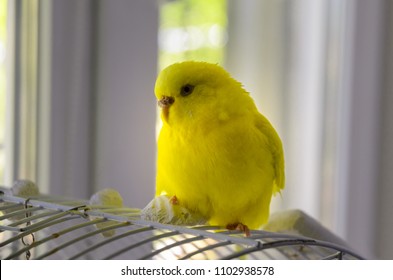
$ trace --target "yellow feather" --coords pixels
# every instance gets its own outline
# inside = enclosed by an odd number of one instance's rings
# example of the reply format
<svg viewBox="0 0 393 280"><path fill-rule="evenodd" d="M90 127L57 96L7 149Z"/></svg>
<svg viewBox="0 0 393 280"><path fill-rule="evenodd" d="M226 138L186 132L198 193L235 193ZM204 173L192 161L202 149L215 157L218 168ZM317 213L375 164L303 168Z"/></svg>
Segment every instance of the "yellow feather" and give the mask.
<svg viewBox="0 0 393 280"><path fill-rule="evenodd" d="M283 150L280 138L268 120L259 113L252 99L239 82L235 80L220 66L203 62L186 61L169 66L159 74L155 87L155 94L162 107L162 116L163 124L158 141L157 175L156 182L156 196L163 194L176 197L181 205L206 217L210 224L225 226L241 223L254 230L266 223L269 215L269 208L272 195L284 188L284 163Z"/></svg>

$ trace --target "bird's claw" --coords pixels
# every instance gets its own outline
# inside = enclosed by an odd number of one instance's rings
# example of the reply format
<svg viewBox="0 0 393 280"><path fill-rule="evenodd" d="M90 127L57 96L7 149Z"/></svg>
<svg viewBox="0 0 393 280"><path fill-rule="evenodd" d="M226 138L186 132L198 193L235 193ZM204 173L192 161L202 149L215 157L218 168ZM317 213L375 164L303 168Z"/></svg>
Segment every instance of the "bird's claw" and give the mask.
<svg viewBox="0 0 393 280"><path fill-rule="evenodd" d="M169 201L172 205L178 205L179 203L178 199L177 199L176 195L175 195L171 197Z"/></svg>
<svg viewBox="0 0 393 280"><path fill-rule="evenodd" d="M243 232L244 232L245 236L245 237L249 237L251 235L248 226L241 223L236 223L234 224L229 224L225 227L229 230L239 230Z"/></svg>

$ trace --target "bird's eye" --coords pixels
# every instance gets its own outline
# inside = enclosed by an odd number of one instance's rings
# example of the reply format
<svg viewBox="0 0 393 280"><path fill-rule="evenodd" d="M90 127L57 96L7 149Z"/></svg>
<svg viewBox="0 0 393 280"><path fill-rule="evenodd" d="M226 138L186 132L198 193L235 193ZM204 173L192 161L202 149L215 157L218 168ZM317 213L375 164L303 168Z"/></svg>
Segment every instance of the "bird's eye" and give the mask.
<svg viewBox="0 0 393 280"><path fill-rule="evenodd" d="M182 86L180 91L180 95L183 96L187 96L191 94L193 92L194 86L189 84L185 84L187 85Z"/></svg>

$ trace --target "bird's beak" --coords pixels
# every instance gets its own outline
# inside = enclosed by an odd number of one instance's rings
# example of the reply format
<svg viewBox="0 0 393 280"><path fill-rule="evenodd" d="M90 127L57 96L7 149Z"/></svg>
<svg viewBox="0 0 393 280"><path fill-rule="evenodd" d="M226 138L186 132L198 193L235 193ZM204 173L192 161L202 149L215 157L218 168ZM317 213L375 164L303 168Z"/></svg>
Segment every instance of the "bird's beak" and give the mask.
<svg viewBox="0 0 393 280"><path fill-rule="evenodd" d="M162 96L162 98L158 100L158 107L159 105L162 109L162 118L167 122L168 122L169 112L169 108L175 101L176 100L172 97L168 96Z"/></svg>
<svg viewBox="0 0 393 280"><path fill-rule="evenodd" d="M163 107L163 109L168 107L174 103L175 99L172 97L166 96L162 96L162 98L158 100L158 104L162 109Z"/></svg>

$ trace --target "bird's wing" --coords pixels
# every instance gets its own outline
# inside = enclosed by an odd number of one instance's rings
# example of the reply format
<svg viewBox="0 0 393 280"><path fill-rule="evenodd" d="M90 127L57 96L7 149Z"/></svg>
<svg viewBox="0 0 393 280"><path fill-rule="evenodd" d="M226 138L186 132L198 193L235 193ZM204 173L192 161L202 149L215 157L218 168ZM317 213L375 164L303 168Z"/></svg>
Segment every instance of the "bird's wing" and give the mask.
<svg viewBox="0 0 393 280"><path fill-rule="evenodd" d="M285 169L283 148L281 140L276 131L269 121L262 115L258 114L258 116L256 125L259 130L265 135L266 135L269 141L269 146L271 150L273 157L273 161L275 173L275 178L273 190L273 193L280 193L284 189L285 185L285 176L284 169Z"/></svg>

